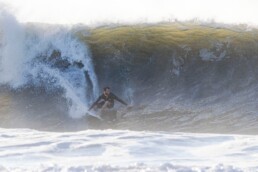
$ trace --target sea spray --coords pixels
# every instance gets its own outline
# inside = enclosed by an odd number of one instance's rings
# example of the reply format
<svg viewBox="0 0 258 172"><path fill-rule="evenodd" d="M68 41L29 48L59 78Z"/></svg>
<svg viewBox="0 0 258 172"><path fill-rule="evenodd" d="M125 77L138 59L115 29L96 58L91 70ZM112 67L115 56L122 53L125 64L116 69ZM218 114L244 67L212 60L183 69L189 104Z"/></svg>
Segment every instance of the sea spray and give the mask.
<svg viewBox="0 0 258 172"><path fill-rule="evenodd" d="M71 117L76 118L83 116L87 109L90 99L95 98L98 93L98 85L97 80L87 46L80 42L73 34L70 28L58 26L54 27L45 26L40 28L36 28L33 26L26 26L17 22L13 16L5 12L2 12L0 17L1 35L0 70L0 84L10 86L10 88L15 90L19 88L21 89L25 87L44 88L46 93L49 94L56 92L58 90L62 92L64 97L67 101L67 105L69 109L69 113Z"/></svg>
<svg viewBox="0 0 258 172"><path fill-rule="evenodd" d="M0 83L3 84L7 83L9 84L14 88L18 87L19 85L23 85L25 82L23 77L24 75L24 69L23 65L26 63L25 48L24 46L25 36L24 28L16 22L15 18L11 15L4 11L1 11L0 16L0 27L1 36L0 40L1 42L0 46L1 44L0 50L1 48L0 57Z"/></svg>

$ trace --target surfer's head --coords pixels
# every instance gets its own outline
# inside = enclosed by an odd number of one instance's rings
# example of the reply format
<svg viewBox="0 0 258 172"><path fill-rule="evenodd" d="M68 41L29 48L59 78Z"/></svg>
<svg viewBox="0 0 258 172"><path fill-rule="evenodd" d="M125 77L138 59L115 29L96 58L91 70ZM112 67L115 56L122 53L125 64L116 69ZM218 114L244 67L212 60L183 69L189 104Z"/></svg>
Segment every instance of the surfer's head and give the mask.
<svg viewBox="0 0 258 172"><path fill-rule="evenodd" d="M105 94L109 95L110 93L110 88L108 87L104 87L103 91L104 89L104 94Z"/></svg>

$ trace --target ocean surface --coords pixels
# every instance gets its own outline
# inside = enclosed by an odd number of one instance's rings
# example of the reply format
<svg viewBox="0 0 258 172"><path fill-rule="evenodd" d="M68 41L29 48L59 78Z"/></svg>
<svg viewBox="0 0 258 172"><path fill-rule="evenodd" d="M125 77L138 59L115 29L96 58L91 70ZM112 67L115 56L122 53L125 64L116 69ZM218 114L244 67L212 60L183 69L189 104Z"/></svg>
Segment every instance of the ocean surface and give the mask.
<svg viewBox="0 0 258 172"><path fill-rule="evenodd" d="M185 171L258 171L258 111L258 67L258 29L242 25L231 25L215 23L187 22L178 22L147 24L108 24L100 26L72 25L53 25L38 23L19 23L12 14L1 12L0 17L0 171ZM117 120L113 122L101 121L89 115L88 108L101 93L104 86L111 86L111 91L128 103L130 108L126 107L116 102Z"/></svg>
<svg viewBox="0 0 258 172"><path fill-rule="evenodd" d="M146 171L150 172L159 171L176 171L185 172L214 171L218 172L225 171L257 171L258 152L257 147L258 140L257 136L253 136L213 134L172 133L136 131L122 130L89 130L77 132L62 132L56 133L46 132L42 132L30 129L0 129L0 160L1 164L0 171L93 171L111 171Z"/></svg>

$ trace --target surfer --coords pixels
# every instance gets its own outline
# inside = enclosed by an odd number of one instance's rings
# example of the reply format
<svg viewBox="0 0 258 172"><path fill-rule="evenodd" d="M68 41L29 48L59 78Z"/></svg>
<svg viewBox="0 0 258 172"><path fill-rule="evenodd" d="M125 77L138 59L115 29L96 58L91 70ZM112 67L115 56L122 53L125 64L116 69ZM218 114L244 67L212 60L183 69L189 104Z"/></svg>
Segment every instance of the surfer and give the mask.
<svg viewBox="0 0 258 172"><path fill-rule="evenodd" d="M100 96L99 97L92 105L89 109L89 111L96 106L99 109L103 109L107 108L110 109L114 107L114 100L116 100L123 104L127 106L127 103L126 103L111 92L109 87L106 87L102 90L104 90L102 95Z"/></svg>

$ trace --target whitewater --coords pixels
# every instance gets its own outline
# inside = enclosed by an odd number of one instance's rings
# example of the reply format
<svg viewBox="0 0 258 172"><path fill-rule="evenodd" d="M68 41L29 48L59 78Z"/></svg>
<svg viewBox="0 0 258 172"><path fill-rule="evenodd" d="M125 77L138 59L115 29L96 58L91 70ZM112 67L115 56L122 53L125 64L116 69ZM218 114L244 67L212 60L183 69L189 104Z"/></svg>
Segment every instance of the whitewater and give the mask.
<svg viewBox="0 0 258 172"><path fill-rule="evenodd" d="M121 130L91 130L67 133L55 133L43 132L27 129L1 129L0 134L1 139L0 150L1 170L4 171L257 171L257 137L253 136L227 135L201 134L152 132L141 132Z"/></svg>
<svg viewBox="0 0 258 172"><path fill-rule="evenodd" d="M12 13L2 10L0 14L0 171L217 171L258 171L258 122L257 118L258 74L258 28L242 25L230 25L218 23L190 22L181 22L177 21L151 24L108 24L100 26L47 24L41 23L20 23ZM99 95L105 86L110 86L112 91L128 103L131 109L116 102L117 121L102 121L90 115L88 108Z"/></svg>

